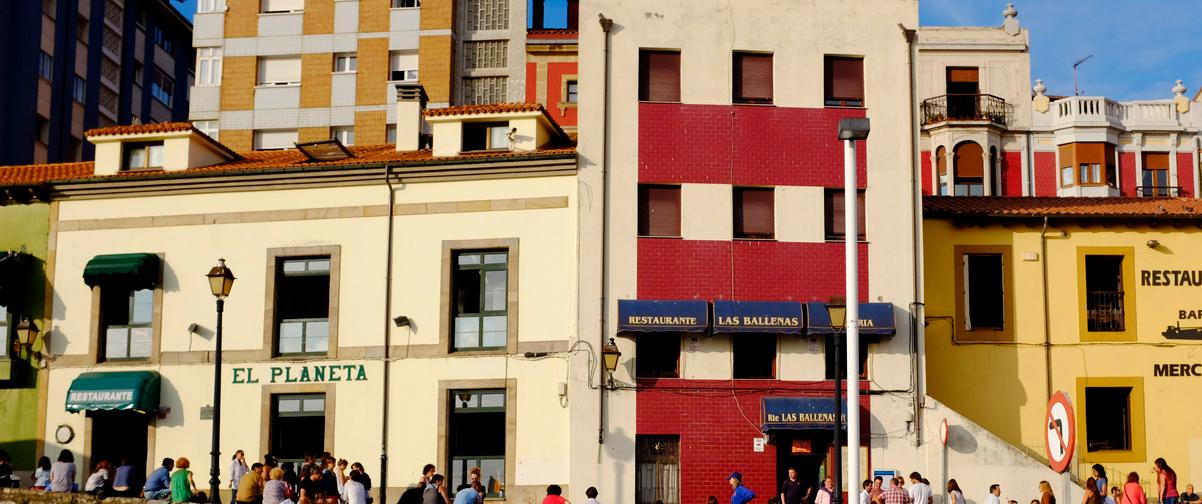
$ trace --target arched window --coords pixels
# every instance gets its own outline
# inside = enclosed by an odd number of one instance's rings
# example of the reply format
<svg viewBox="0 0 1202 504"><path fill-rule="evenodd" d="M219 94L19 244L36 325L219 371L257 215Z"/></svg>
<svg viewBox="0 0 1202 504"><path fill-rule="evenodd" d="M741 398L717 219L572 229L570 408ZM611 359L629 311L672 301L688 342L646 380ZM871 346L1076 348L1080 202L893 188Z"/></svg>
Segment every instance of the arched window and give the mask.
<svg viewBox="0 0 1202 504"><path fill-rule="evenodd" d="M985 161L982 146L970 140L957 145L953 152L954 186L954 195L959 196L984 196L984 189L983 178Z"/></svg>
<svg viewBox="0 0 1202 504"><path fill-rule="evenodd" d="M948 180L946 148L940 145L935 152L935 161L937 172L937 181L938 187L935 193L941 195L948 195Z"/></svg>

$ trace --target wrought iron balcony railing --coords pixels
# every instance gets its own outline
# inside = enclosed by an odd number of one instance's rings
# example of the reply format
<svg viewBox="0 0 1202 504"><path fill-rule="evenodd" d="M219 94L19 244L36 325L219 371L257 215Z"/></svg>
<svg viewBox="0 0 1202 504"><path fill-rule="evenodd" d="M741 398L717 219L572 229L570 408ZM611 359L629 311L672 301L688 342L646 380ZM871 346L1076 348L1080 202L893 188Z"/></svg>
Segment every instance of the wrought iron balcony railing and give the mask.
<svg viewBox="0 0 1202 504"><path fill-rule="evenodd" d="M947 94L927 99L922 102L922 120L924 125L953 121L987 121L1004 126L1007 122L1008 111L1004 99L990 94Z"/></svg>
<svg viewBox="0 0 1202 504"><path fill-rule="evenodd" d="M1123 331L1125 322L1124 311L1124 293L1120 291L1092 291L1087 293L1087 301L1088 331Z"/></svg>

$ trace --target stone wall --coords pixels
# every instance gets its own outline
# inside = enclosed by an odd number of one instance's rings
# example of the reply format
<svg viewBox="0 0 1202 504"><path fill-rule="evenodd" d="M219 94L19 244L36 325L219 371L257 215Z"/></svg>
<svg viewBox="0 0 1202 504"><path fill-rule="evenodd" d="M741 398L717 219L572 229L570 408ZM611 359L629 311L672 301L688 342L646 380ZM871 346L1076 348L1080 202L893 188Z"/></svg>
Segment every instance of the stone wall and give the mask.
<svg viewBox="0 0 1202 504"><path fill-rule="evenodd" d="M102 502L106 504L143 504L147 502L145 499L139 498L109 497L102 500L86 493L66 493L50 492L22 489L0 489L0 504L98 504Z"/></svg>

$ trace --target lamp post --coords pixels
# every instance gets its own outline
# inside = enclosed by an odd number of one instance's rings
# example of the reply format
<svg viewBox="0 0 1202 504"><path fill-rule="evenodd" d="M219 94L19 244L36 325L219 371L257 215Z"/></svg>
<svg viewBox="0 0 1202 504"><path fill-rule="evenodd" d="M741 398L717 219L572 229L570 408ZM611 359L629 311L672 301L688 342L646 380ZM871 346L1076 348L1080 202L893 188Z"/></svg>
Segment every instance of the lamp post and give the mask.
<svg viewBox="0 0 1202 504"><path fill-rule="evenodd" d="M858 200L855 140L867 140L870 130L869 118L843 118L839 122L838 138L844 141L845 267L846 314L845 319L847 374L847 418L848 442L847 481L850 486L861 482L859 454L860 425L859 412L859 324L858 306L859 302L858 281ZM838 419L839 409L835 413Z"/></svg>
<svg viewBox="0 0 1202 504"><path fill-rule="evenodd" d="M33 348L36 341L39 330L36 324L26 316L19 323L16 328L16 341L14 341L14 353L19 353L22 348L29 352L33 353ZM40 355L34 358L40 361Z"/></svg>
<svg viewBox="0 0 1202 504"><path fill-rule="evenodd" d="M212 294L216 297L216 303L215 356L212 431L210 494L209 503L220 504L219 472L220 456L219 446L220 434L221 386L222 347L222 319L224 308L224 301L231 291L235 278L230 269L226 267L224 259L219 259L217 265L213 267L207 275Z"/></svg>
<svg viewBox="0 0 1202 504"><path fill-rule="evenodd" d="M614 339L610 338L608 343L602 347L602 354L603 364L608 374L608 381L606 385L610 390L615 390L613 375L617 368L621 353Z"/></svg>
<svg viewBox="0 0 1202 504"><path fill-rule="evenodd" d="M839 504L841 500L841 464L842 430L841 420L842 388L841 373L842 363L840 330L845 328L846 316L846 305L828 304L828 314L832 328L836 329L833 339L833 351L835 367L834 372L834 391L833 395L834 407L833 437L832 444L832 470L827 472L833 477L834 487L832 498L832 504Z"/></svg>

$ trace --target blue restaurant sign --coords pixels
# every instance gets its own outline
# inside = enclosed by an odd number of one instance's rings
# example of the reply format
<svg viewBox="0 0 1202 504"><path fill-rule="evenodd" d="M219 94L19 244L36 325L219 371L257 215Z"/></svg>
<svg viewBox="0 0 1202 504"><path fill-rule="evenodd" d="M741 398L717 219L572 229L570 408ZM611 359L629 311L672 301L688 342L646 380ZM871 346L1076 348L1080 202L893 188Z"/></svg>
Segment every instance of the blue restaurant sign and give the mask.
<svg viewBox="0 0 1202 504"><path fill-rule="evenodd" d="M798 302L721 301L720 301L716 299L713 303L715 333L739 333L743 332L768 333L787 333L796 334L801 333L804 326L804 320L802 312L802 304Z"/></svg>
<svg viewBox="0 0 1202 504"><path fill-rule="evenodd" d="M762 430L777 429L799 430L810 429L832 429L835 421L833 398L805 397L762 397ZM846 402L841 402L841 411L839 425L846 427Z"/></svg>
<svg viewBox="0 0 1202 504"><path fill-rule="evenodd" d="M892 303L859 303L859 334L866 335L891 336L895 333L894 318L894 311ZM807 334L828 334L843 333L844 329L833 326L827 304L820 302L806 302L807 320Z"/></svg>
<svg viewBox="0 0 1202 504"><path fill-rule="evenodd" d="M704 332L709 324L709 309L708 302L703 300L677 301L642 300L618 300L618 331L635 332Z"/></svg>

